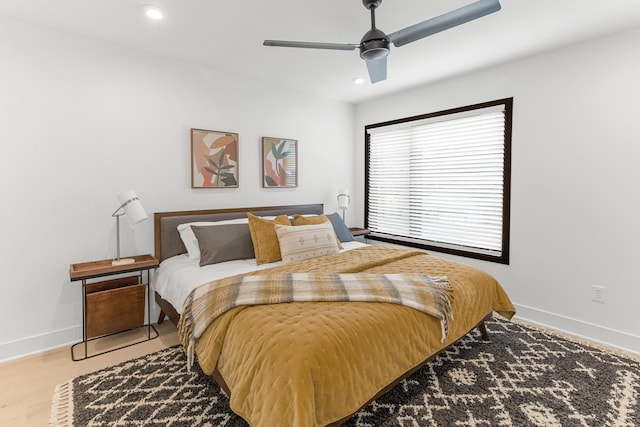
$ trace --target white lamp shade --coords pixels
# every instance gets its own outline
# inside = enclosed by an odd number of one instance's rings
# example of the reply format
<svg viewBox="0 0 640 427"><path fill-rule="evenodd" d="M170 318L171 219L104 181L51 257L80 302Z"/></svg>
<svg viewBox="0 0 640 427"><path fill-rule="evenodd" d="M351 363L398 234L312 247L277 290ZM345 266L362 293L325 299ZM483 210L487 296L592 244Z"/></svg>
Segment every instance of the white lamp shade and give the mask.
<svg viewBox="0 0 640 427"><path fill-rule="evenodd" d="M143 207L135 192L131 190L126 192L125 192L118 195L118 199L128 218L132 225L149 218Z"/></svg>
<svg viewBox="0 0 640 427"><path fill-rule="evenodd" d="M347 189L340 189L338 192L337 203L338 201L338 208L341 209L347 209L349 205L350 199L349 190Z"/></svg>

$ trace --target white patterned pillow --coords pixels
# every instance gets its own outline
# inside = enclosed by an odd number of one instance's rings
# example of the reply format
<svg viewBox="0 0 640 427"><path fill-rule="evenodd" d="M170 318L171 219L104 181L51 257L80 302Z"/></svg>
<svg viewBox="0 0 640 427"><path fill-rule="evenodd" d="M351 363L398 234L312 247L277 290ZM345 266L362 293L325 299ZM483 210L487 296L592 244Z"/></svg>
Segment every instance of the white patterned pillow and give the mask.
<svg viewBox="0 0 640 427"><path fill-rule="evenodd" d="M296 226L276 225L275 229L278 239L283 263L287 263L302 260L323 256L339 252L333 226L328 220L327 222L320 224Z"/></svg>

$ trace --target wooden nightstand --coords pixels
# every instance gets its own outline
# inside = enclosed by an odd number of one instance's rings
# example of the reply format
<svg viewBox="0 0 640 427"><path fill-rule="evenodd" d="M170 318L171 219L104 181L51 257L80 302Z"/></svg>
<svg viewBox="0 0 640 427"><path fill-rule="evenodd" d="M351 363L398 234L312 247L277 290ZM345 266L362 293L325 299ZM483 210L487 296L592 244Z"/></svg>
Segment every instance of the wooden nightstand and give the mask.
<svg viewBox="0 0 640 427"><path fill-rule="evenodd" d="M80 280L82 285L83 331L83 340L71 346L71 356L74 361L82 360L133 345L156 338L159 334L150 321L151 296L149 287L150 271L158 267L159 261L151 255L139 255L133 257L134 263L113 266L111 259L74 264L70 265L69 273L71 282ZM144 339L139 339L132 343L128 343L102 351L97 351L90 355L88 346L89 342L138 328L146 328L146 333ZM84 355L76 357L75 348L80 345L84 345ZM90 280L115 275L120 276L112 279L88 282ZM145 305L147 309L147 315L145 324Z"/></svg>
<svg viewBox="0 0 640 427"><path fill-rule="evenodd" d="M365 228L354 227L350 227L349 230L356 240L361 239L364 241L367 235L370 234L370 230Z"/></svg>

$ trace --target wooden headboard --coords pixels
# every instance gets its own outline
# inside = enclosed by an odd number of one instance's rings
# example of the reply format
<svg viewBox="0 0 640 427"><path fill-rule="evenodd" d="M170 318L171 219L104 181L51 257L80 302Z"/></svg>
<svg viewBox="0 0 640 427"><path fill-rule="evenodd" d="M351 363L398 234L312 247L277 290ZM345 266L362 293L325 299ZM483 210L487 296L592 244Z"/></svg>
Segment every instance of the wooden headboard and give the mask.
<svg viewBox="0 0 640 427"><path fill-rule="evenodd" d="M284 214L290 215L297 214L323 214L323 204L303 204L301 205L271 206L261 207L233 208L206 210L176 211L170 212L154 212L154 223L155 257L161 261L169 257L185 253L186 249L177 230L177 226L183 223L205 221L219 221L246 217L247 213L252 213L259 216L274 216Z"/></svg>

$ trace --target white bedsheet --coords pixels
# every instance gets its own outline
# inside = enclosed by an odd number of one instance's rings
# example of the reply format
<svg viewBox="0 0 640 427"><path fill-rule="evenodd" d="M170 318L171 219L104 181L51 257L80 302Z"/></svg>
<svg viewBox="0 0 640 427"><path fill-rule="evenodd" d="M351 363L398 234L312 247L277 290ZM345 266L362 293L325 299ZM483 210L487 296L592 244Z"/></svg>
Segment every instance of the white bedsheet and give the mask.
<svg viewBox="0 0 640 427"><path fill-rule="evenodd" d="M259 265L256 265L255 259L237 260L199 267L199 260L191 260L186 253L166 259L161 262L157 272L153 276L152 287L164 299L171 303L176 310L181 314L184 301L193 289L208 282L230 276L268 268L281 265L281 261ZM345 251L366 245L356 241L342 242L344 252Z"/></svg>

